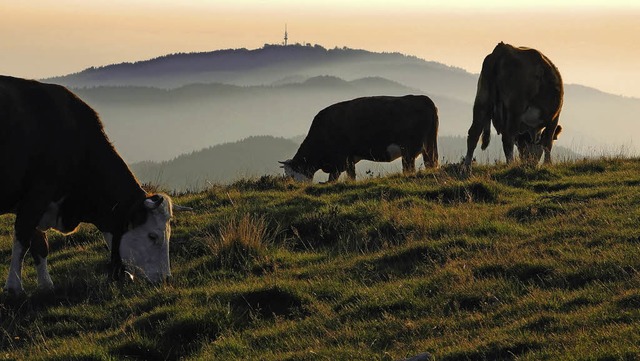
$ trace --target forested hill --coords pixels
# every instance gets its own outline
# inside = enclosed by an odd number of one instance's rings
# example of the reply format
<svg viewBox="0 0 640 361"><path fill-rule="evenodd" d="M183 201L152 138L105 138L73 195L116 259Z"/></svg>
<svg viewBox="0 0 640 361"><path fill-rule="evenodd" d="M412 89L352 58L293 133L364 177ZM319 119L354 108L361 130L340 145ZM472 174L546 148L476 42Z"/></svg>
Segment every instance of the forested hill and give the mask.
<svg viewBox="0 0 640 361"><path fill-rule="evenodd" d="M327 49L318 45L294 45L288 46L266 45L262 48L250 50L242 48L199 53L188 53L172 54L148 60L97 67L92 67L74 74L47 79L47 81L72 87L119 86L142 86L166 88L172 88L195 83L219 83L245 86L254 85L277 85L289 82L299 82L309 77L321 75L329 75L349 80L373 76L377 76L396 81L410 87L424 89L427 84L437 84L440 89L438 93L466 100L470 99L475 85L475 76L461 69L397 53L381 53L345 48ZM460 87L469 89L461 94Z"/></svg>

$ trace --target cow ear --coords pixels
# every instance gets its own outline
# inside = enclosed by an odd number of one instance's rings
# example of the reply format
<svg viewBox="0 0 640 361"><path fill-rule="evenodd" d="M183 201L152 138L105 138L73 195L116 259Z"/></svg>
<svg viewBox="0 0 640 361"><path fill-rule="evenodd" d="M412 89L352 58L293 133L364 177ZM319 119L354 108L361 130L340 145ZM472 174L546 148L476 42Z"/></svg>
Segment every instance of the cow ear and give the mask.
<svg viewBox="0 0 640 361"><path fill-rule="evenodd" d="M144 201L144 205L147 209L152 210L156 209L163 203L164 199L163 197L157 194L150 197L149 197Z"/></svg>
<svg viewBox="0 0 640 361"><path fill-rule="evenodd" d="M291 164L292 160L293 159L289 159L284 161L279 161L277 162L281 164L280 168L284 168L286 166Z"/></svg>

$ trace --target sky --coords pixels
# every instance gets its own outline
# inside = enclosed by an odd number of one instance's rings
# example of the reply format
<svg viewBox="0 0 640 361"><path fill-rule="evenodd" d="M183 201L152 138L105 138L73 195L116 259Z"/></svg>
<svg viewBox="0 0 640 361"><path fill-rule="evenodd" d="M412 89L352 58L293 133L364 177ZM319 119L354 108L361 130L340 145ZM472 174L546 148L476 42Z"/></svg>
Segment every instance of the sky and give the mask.
<svg viewBox="0 0 640 361"><path fill-rule="evenodd" d="M200 52L234 48L256 48L282 42L286 23L290 43L317 44L330 48L343 46L379 52L397 52L462 68L473 73L479 73L483 59L500 40L513 45L537 48L549 57L559 69L565 82L587 85L614 94L640 98L640 3L636 0L581 1L541 0L483 0L385 0L235 0L231 1L197 0L170 1L166 0L29 0L0 0L0 74L36 79L77 72L89 67L144 60L176 52Z"/></svg>

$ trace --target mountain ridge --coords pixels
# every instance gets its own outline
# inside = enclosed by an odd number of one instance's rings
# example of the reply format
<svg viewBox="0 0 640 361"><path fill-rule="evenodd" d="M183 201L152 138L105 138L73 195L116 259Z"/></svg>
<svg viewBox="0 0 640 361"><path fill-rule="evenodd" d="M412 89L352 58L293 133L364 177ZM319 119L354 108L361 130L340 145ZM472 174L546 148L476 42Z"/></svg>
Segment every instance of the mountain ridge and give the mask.
<svg viewBox="0 0 640 361"><path fill-rule="evenodd" d="M101 85L151 85L164 88L172 88L193 82L192 74L197 74L208 82L216 82L241 85L265 85L270 82L252 82L242 81L229 74L235 72L249 72L259 70L270 70L278 72L281 67L290 70L311 67L325 63L342 64L366 61L373 64L396 63L425 66L439 70L445 70L465 75L470 74L462 69L400 53L373 52L361 49L339 48L328 49L318 45L290 45L286 46L265 44L265 47L250 50L245 48L216 50L207 52L169 54L150 59L133 62L125 62L97 67L91 67L75 73L47 78L46 81L77 87Z"/></svg>
<svg viewBox="0 0 640 361"><path fill-rule="evenodd" d="M313 118L320 110L334 103L363 96L421 94L430 96L440 110L440 135L465 135L470 126L478 76L460 69L398 53L381 53L344 48L326 49L320 46L282 46L271 45L258 49L231 49L200 53L171 54L146 61L88 69L85 73L56 78L59 84L68 86L100 113L107 133L127 162L147 160L161 161L210 146L239 140L254 135L268 135L287 138L306 133ZM580 85L566 84L564 104L559 120L564 130L557 144L574 149L609 149L626 146L636 153L632 135L640 132L634 115L640 113L640 99L618 96Z"/></svg>

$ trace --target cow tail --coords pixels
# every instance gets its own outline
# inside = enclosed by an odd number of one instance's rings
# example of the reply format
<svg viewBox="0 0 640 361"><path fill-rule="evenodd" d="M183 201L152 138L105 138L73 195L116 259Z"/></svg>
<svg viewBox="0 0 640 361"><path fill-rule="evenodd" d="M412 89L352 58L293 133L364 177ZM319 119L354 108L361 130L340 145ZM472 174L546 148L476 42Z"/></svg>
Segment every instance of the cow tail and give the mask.
<svg viewBox="0 0 640 361"><path fill-rule="evenodd" d="M425 136L423 147L423 157L426 168L437 168L439 156L438 151L438 136L439 120L438 111L434 104L433 125L430 131L429 130Z"/></svg>
<svg viewBox="0 0 640 361"><path fill-rule="evenodd" d="M487 121L484 125L482 132L482 134L481 149L484 150L489 146L491 137L491 121Z"/></svg>

